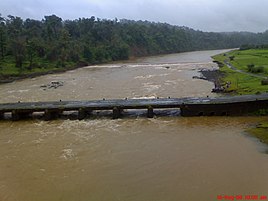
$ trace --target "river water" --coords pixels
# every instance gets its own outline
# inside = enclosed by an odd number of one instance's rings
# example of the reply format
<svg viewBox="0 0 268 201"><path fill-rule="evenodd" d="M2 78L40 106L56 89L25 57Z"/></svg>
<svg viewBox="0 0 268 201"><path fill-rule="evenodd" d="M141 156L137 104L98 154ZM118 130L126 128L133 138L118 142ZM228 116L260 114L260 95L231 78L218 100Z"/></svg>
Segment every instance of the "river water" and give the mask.
<svg viewBox="0 0 268 201"><path fill-rule="evenodd" d="M33 120L15 122L5 121L0 122L0 201L84 201L88 200L97 201L107 200L114 201L175 201L179 200L198 201L217 200L218 195L240 195L244 196L249 195L268 196L268 163L267 146L243 132L262 118L254 117L208 117L188 118L180 117L176 112L168 111L165 116L150 119L133 116L116 120L105 117L80 121L76 120L57 120L49 122ZM142 58L132 61L87 67L60 74L44 76L5 84L0 86L0 102L70 100L82 100L122 98L137 98L217 96L209 92L214 87L212 83L203 80L191 79L195 75L199 76L198 70L205 68L211 69L217 67L209 57L223 51L212 51L194 52ZM63 86L57 88L39 87L53 81L63 82Z"/></svg>

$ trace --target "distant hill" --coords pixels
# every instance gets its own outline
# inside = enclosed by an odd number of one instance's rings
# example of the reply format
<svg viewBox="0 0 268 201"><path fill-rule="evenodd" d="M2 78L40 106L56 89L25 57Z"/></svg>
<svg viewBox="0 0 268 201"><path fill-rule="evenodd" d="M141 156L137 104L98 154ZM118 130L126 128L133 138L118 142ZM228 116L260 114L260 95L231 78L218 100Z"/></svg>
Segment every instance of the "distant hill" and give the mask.
<svg viewBox="0 0 268 201"><path fill-rule="evenodd" d="M85 65L126 59L132 57L199 50L219 49L240 47L241 45L250 44L256 45L261 44L268 44L268 32L260 33L238 32L215 33L211 32L203 32L186 27L174 26L164 23L158 23L145 21L121 20L113 20L101 19L93 17L87 18L81 18L74 20L63 20L59 17L55 15L46 16L41 21L30 19L23 20L22 18L14 16L0 17L0 73L5 74L15 74L37 72L48 69L61 68L65 68L76 65Z"/></svg>

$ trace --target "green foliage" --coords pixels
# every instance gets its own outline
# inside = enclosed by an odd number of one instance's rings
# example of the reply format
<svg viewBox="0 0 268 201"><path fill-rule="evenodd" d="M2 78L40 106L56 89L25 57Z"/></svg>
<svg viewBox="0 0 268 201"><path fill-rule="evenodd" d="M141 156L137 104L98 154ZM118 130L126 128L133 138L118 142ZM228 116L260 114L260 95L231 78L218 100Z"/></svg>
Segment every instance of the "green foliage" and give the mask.
<svg viewBox="0 0 268 201"><path fill-rule="evenodd" d="M258 138L258 140L259 138L261 142L268 144L268 123L266 122L264 122L256 126L256 128L252 128L247 131L253 136ZM267 113L266 114L267 116Z"/></svg>
<svg viewBox="0 0 268 201"><path fill-rule="evenodd" d="M242 50L244 51L238 50L233 51L223 54L217 55L213 57L218 63L224 63L224 61L228 61L229 57L233 55L236 57L235 61L230 61L232 65L236 68L242 72L238 72L234 70L229 68L225 65L219 69L226 75L222 79L223 84L228 82L232 82L231 87L225 90L228 92L233 92L239 94L250 94L263 93L267 93L268 91L267 85L264 84L264 79L257 77L252 76L246 72L255 73L262 73L263 76L268 75L266 70L268 61L268 49L262 49L260 48L256 49Z"/></svg>
<svg viewBox="0 0 268 201"><path fill-rule="evenodd" d="M241 46L249 41L253 44L264 43L268 43L268 33L255 34L247 33L209 33L195 30L185 27L174 26L164 23L155 23L146 21L116 20L96 19L94 16L90 18L80 18L76 20L63 20L59 17L55 15L45 16L42 21L30 19L23 20L19 17L9 15L7 18L0 16L0 74L9 75L25 74L42 70L46 71L56 68L67 68L71 65L77 65L81 66L82 63L92 64L127 59L131 56L141 56L170 53L182 52L196 50L232 48ZM228 55L232 57L237 59L236 55Z"/></svg>
<svg viewBox="0 0 268 201"><path fill-rule="evenodd" d="M263 66L259 66L257 67L253 67L250 72L253 73L263 73L264 71L264 67Z"/></svg>
<svg viewBox="0 0 268 201"><path fill-rule="evenodd" d="M257 115L264 116L268 115L268 109L261 109L255 113Z"/></svg>
<svg viewBox="0 0 268 201"><path fill-rule="evenodd" d="M230 56L229 58L232 62L234 60L235 56Z"/></svg>
<svg viewBox="0 0 268 201"><path fill-rule="evenodd" d="M250 44L244 44L240 46L240 50L246 50L250 49L255 48L255 46Z"/></svg>
<svg viewBox="0 0 268 201"><path fill-rule="evenodd" d="M268 85L268 79L263 79L261 82L262 85Z"/></svg>
<svg viewBox="0 0 268 201"><path fill-rule="evenodd" d="M249 64L247 65L248 69L248 72L252 72L255 66L254 64Z"/></svg>
<svg viewBox="0 0 268 201"><path fill-rule="evenodd" d="M253 73L264 73L264 69L265 70L263 66L254 67L256 66L253 64L249 64L248 66L247 64L248 70L248 72Z"/></svg>
<svg viewBox="0 0 268 201"><path fill-rule="evenodd" d="M254 64L254 67L252 67L253 69L257 67L261 67L254 70L253 71L255 72L262 71L262 66L263 68L263 73L265 74L268 67L268 49L264 48L258 48L256 49L252 49L240 51L233 51L228 54L229 56L233 55L236 57L235 60L236 61L231 61L232 64L239 69L245 71L249 71L248 66Z"/></svg>

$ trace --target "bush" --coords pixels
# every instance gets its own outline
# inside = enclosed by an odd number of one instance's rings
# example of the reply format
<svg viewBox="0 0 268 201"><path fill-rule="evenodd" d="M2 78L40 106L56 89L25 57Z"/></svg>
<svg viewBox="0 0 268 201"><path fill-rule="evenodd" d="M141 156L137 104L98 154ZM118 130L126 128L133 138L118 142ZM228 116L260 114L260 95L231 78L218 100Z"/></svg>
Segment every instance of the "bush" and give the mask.
<svg viewBox="0 0 268 201"><path fill-rule="evenodd" d="M247 50L256 48L256 46L251 44L244 44L240 46L240 50Z"/></svg>
<svg viewBox="0 0 268 201"><path fill-rule="evenodd" d="M264 67L263 66L259 66L254 68L253 69L253 73L263 73L264 71Z"/></svg>
<svg viewBox="0 0 268 201"><path fill-rule="evenodd" d="M252 71L255 66L254 64L249 64L248 66L247 64L248 71L251 72L252 72Z"/></svg>
<svg viewBox="0 0 268 201"><path fill-rule="evenodd" d="M246 67L248 67L248 71L252 73L264 73L264 69L265 70L263 66L261 66L255 67L254 64L251 64Z"/></svg>
<svg viewBox="0 0 268 201"><path fill-rule="evenodd" d="M268 85L268 79L265 79L261 81L261 84L264 85Z"/></svg>
<svg viewBox="0 0 268 201"><path fill-rule="evenodd" d="M230 56L229 58L232 62L234 60L235 56Z"/></svg>

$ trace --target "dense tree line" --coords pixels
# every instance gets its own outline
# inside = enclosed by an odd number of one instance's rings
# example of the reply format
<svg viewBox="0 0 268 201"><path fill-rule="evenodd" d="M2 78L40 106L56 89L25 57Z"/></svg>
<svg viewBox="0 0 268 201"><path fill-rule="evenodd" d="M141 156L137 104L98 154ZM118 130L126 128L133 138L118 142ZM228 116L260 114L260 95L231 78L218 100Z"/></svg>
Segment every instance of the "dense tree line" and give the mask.
<svg viewBox="0 0 268 201"><path fill-rule="evenodd" d="M240 47L243 44L268 44L268 32L255 34L255 33L238 32L228 33L217 33L197 31L186 27L172 26L165 23L156 23L145 21L117 20L96 19L95 17L87 18L81 18L74 20L63 20L56 15L46 16L41 21L30 19L23 20L22 18L10 15L6 17L0 16L0 62L8 58L13 58L14 64L17 68L25 68L29 69L40 67L44 61L54 63L58 67L64 67L68 62L88 64L127 59L131 56L142 56L169 53L185 52L186 51L228 48Z"/></svg>

